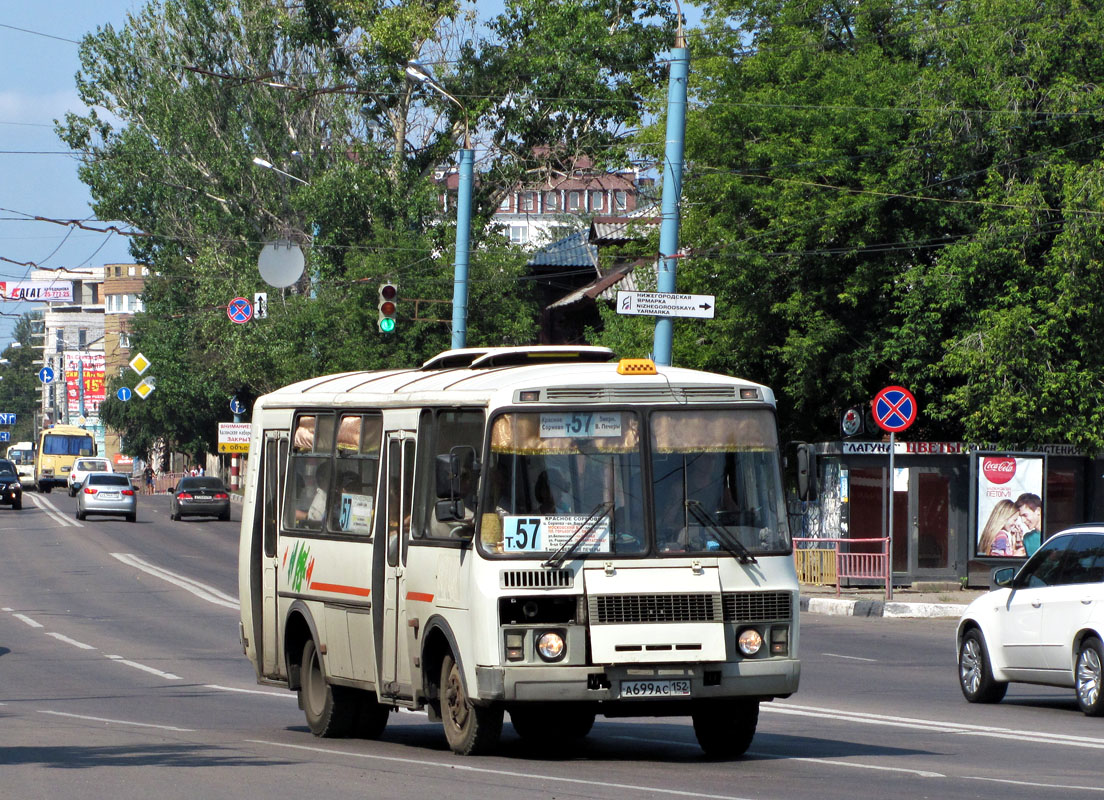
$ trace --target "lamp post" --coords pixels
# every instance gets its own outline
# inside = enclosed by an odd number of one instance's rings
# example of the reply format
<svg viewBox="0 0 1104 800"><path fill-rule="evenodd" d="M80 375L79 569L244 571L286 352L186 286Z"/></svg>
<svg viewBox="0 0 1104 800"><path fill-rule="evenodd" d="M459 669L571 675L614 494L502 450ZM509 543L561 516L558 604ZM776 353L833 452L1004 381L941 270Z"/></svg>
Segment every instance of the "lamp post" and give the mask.
<svg viewBox="0 0 1104 800"><path fill-rule="evenodd" d="M676 0L679 21L675 44L671 56L667 110L666 139L661 202L661 227L659 249L660 258L657 279L657 292L674 293L676 286L676 264L679 245L679 204L681 189L689 64L689 55L682 26L681 8ZM671 365L673 330L672 318L659 317L656 322L654 336L653 355L657 364L667 366Z"/></svg>
<svg viewBox="0 0 1104 800"><path fill-rule="evenodd" d="M474 152L471 147L468 114L466 107L436 82L419 64L407 63L406 73L409 78L438 92L460 108L464 118L464 135L463 146L459 153L456 236L454 268L454 285L451 347L456 350L466 346L466 327L468 288L468 265L469 259Z"/></svg>
<svg viewBox="0 0 1104 800"><path fill-rule="evenodd" d="M277 167L267 160L255 156L251 159L254 164L260 167L271 170L280 175L305 185L310 186L309 182L285 171Z"/></svg>

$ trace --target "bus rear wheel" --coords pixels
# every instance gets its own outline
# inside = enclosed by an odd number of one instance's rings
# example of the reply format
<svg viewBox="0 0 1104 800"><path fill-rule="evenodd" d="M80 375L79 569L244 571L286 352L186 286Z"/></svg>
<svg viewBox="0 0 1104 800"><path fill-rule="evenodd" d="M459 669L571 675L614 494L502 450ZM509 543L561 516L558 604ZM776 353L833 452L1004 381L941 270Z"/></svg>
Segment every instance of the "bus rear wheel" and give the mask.
<svg viewBox="0 0 1104 800"><path fill-rule="evenodd" d="M703 702L692 711L693 728L699 744L706 756L712 759L738 758L746 752L756 732L759 709L758 700L740 698L736 699Z"/></svg>
<svg viewBox="0 0 1104 800"><path fill-rule="evenodd" d="M494 749L498 742L503 722L503 709L501 705L481 706L474 705L466 693L458 664L451 653L445 656L442 663L440 691L441 714L445 735L451 749L459 755L473 755L487 753Z"/></svg>
<svg viewBox="0 0 1104 800"><path fill-rule="evenodd" d="M316 736L329 738L347 736L353 728L359 707L354 691L330 685L326 679L320 655L313 639L307 639L302 653L300 687L298 693L299 703L304 712L309 728Z"/></svg>

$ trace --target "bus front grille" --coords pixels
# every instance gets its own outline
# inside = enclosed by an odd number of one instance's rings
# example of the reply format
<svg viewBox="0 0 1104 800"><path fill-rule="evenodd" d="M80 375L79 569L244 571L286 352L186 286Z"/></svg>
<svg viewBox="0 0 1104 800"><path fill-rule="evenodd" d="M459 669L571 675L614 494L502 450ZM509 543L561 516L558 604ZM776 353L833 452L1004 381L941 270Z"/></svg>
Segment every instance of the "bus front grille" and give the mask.
<svg viewBox="0 0 1104 800"><path fill-rule="evenodd" d="M757 622L790 619L792 612L792 595L788 592L740 592L736 593L725 593L723 597L724 618L725 622Z"/></svg>
<svg viewBox="0 0 1104 800"><path fill-rule="evenodd" d="M668 623L707 622L721 621L721 597L715 593L690 594L643 594L621 595L591 595L589 599L590 620L594 624Z"/></svg>
<svg viewBox="0 0 1104 800"><path fill-rule="evenodd" d="M507 589L522 588L526 589L549 588L571 588L573 584L573 572L567 569L551 570L504 570L500 573L501 579L501 588Z"/></svg>

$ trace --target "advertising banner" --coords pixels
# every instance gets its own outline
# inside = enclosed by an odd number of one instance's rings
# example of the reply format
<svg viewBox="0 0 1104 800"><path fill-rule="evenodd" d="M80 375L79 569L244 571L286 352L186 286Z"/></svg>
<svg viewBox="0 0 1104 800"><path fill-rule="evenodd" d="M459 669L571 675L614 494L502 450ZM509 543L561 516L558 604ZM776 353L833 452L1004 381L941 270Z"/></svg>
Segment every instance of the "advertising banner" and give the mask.
<svg viewBox="0 0 1104 800"><path fill-rule="evenodd" d="M1033 554L1042 542L1042 501L1044 474L1044 456L1019 456L996 453L979 453L977 464L977 486L976 555L982 557L1025 557Z"/></svg>
<svg viewBox="0 0 1104 800"><path fill-rule="evenodd" d="M0 281L0 299L7 301L63 302L72 303L74 299L73 281Z"/></svg>
<svg viewBox="0 0 1104 800"><path fill-rule="evenodd" d="M105 397L106 390L105 377L105 355L101 352L66 352L64 361L68 411L71 419L81 415L81 380L83 376L83 416L88 420L98 417L98 410Z"/></svg>

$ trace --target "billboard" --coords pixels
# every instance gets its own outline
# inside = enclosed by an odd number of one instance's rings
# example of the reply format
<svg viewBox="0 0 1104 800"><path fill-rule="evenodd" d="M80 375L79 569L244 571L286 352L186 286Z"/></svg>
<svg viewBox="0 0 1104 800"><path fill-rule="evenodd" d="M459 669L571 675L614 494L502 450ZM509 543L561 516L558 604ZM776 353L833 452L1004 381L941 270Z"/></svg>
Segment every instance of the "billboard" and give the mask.
<svg viewBox="0 0 1104 800"><path fill-rule="evenodd" d="M7 301L63 302L72 303L74 299L73 281L0 281L0 299Z"/></svg>
<svg viewBox="0 0 1104 800"><path fill-rule="evenodd" d="M1045 455L1017 455L997 453L978 453L977 458L977 506L975 555L981 557L1022 558L1033 554L1042 542L1042 503L1045 463Z"/></svg>
<svg viewBox="0 0 1104 800"><path fill-rule="evenodd" d="M106 390L105 381L105 354L101 352L65 352L64 358L68 413L71 419L83 414L86 419L98 417L98 410L105 397ZM82 394L80 385L83 377L83 413L81 408Z"/></svg>

